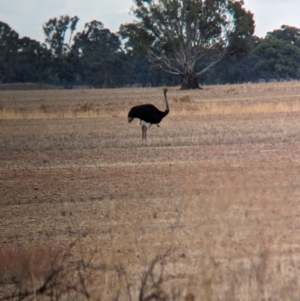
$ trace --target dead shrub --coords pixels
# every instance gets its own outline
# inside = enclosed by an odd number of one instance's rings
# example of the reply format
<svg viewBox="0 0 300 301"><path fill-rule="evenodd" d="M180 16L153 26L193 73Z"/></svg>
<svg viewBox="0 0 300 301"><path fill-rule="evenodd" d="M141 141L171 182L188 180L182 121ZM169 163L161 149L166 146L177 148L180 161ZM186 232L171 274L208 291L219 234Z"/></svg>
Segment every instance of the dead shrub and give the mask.
<svg viewBox="0 0 300 301"><path fill-rule="evenodd" d="M229 88L226 92L229 94L237 94L238 92L236 88Z"/></svg>
<svg viewBox="0 0 300 301"><path fill-rule="evenodd" d="M29 280L33 277L43 280L57 268L59 264L61 251L51 246L35 249L28 249L19 245L16 245L1 252L0 255L0 283L18 283L21 281L23 282Z"/></svg>
<svg viewBox="0 0 300 301"><path fill-rule="evenodd" d="M192 102L192 100L189 95L186 95L184 96L179 99L180 101L180 102L184 103L188 103Z"/></svg>
<svg viewBox="0 0 300 301"><path fill-rule="evenodd" d="M197 111L198 110L198 106L192 104L188 104L184 106L184 109L188 111Z"/></svg>
<svg viewBox="0 0 300 301"><path fill-rule="evenodd" d="M184 103L188 103L192 102L192 100L189 95L185 95L185 96L178 98L177 97L173 98L173 101L177 103L178 102Z"/></svg>
<svg viewBox="0 0 300 301"><path fill-rule="evenodd" d="M17 247L9 252L2 253L0 257L0 262L5 268L6 273L10 272L10 283L13 289L6 293L1 300L70 300L93 299L93 287L96 283L100 290L104 300L119 300L120 295L124 297L122 300L133 300L133 292L137 294L138 300L142 301L151 300L173 300L180 300L183 296L184 287L180 284L182 279L187 279L185 275L177 274L173 274L170 269L174 262L170 257L170 251L155 257L141 274L140 282L134 283L130 275L122 265L94 264L93 254L88 261L81 258L74 259L74 248L78 244L75 242L70 245L68 249L55 258L55 265L51 265L51 269L49 269L49 263L52 263L53 254L48 252L44 249L39 252L26 250L25 248ZM44 266L43 259L45 255L48 265ZM43 271L43 279L36 277ZM1 282L5 284L9 283L6 278L4 283L2 277ZM186 299L190 301L194 299ZM108 280L110 276L112 279Z"/></svg>
<svg viewBox="0 0 300 301"><path fill-rule="evenodd" d="M47 113L49 108L49 107L44 104L42 104L41 106L40 104L39 110L45 113Z"/></svg>

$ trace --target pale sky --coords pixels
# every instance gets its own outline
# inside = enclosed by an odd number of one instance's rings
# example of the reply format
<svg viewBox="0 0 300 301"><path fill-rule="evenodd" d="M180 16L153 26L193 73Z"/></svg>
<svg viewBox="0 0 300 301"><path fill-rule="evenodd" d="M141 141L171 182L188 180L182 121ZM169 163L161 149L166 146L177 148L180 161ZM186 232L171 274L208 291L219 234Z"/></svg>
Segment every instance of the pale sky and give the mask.
<svg viewBox="0 0 300 301"><path fill-rule="evenodd" d="M133 5L133 0L0 0L0 21L7 23L13 29L18 33L20 37L28 36L41 42L45 41L42 29L42 25L51 18L63 15L78 16L80 20L77 25L77 30L82 31L85 23L95 20L101 21L111 32L117 32L120 24L132 21L134 18L130 13L130 9ZM283 24L300 28L300 0L244 0L244 7L254 13L254 18L256 25L255 35L261 37L265 37L266 33L275 29L279 29Z"/></svg>

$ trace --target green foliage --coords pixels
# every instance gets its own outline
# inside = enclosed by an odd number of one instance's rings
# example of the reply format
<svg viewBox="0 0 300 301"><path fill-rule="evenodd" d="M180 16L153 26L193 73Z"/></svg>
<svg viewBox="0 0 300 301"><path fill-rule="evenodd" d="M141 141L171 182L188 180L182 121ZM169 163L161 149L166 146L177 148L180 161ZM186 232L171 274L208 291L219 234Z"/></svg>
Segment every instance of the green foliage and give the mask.
<svg viewBox="0 0 300 301"><path fill-rule="evenodd" d="M6 82L10 80L14 76L13 67L17 58L18 50L18 43L19 35L6 24L7 23L0 22L0 82Z"/></svg>
<svg viewBox="0 0 300 301"><path fill-rule="evenodd" d="M256 64L255 68L260 71L273 72L278 79L281 76L287 75L292 77L296 77L299 75L298 72L300 57L300 49L295 46L278 39L272 38L265 38L256 48L253 53L263 59Z"/></svg>
<svg viewBox="0 0 300 301"><path fill-rule="evenodd" d="M46 42L55 57L62 56L69 52L73 34L76 29L76 25L79 20L78 16L70 17L66 15L59 18L60 19L54 18L51 19L43 25L43 30L46 37L45 43ZM66 43L66 35L69 31L69 39Z"/></svg>
<svg viewBox="0 0 300 301"><path fill-rule="evenodd" d="M298 28L285 25L282 25L280 29L277 29L271 32L268 32L266 38L273 38L278 39L284 41L289 44L299 47L300 47L300 29Z"/></svg>
<svg viewBox="0 0 300 301"><path fill-rule="evenodd" d="M56 73L59 79L63 84L64 88L71 88L70 84L75 81L76 77L79 72L80 68L80 63L79 59L73 52L69 52L62 57L62 56L54 58L53 65L54 70Z"/></svg>
<svg viewBox="0 0 300 301"><path fill-rule="evenodd" d="M85 29L81 32L76 34L74 41L73 49L78 55L85 66L81 74L84 79L92 83L96 87L111 87L120 85L122 81L116 80L118 74L122 74L124 71L124 67L125 63L122 58L121 45L119 38L116 34L111 33L109 29L104 28L102 22L94 20L94 21L85 24Z"/></svg>
<svg viewBox="0 0 300 301"><path fill-rule="evenodd" d="M70 17L66 15L64 16L60 16L60 18L53 18L44 24L43 28L45 36L46 37L45 42L48 46L52 54L52 60L53 70L63 84L65 88L69 88L71 84L76 78L79 73L79 58L74 52L71 46L72 42L72 38L75 31L77 23L79 20L78 16ZM66 35L69 34L69 38L67 41Z"/></svg>
<svg viewBox="0 0 300 301"><path fill-rule="evenodd" d="M22 72L18 72L17 81L22 82L28 82L33 81L41 83L45 80L50 73L52 69L51 67L52 63L51 54L49 50L47 49L45 44L41 44L38 42L27 37L25 37L18 40L18 49L19 53L18 58L17 65L22 68Z"/></svg>
<svg viewBox="0 0 300 301"><path fill-rule="evenodd" d="M77 51L79 55L84 56L94 55L93 56L101 55L103 56L119 50L121 45L120 41L117 35L113 33L111 33L109 29L104 28L102 22L94 20L94 21L85 24L85 29L81 32L76 34L74 41L74 45L73 48Z"/></svg>

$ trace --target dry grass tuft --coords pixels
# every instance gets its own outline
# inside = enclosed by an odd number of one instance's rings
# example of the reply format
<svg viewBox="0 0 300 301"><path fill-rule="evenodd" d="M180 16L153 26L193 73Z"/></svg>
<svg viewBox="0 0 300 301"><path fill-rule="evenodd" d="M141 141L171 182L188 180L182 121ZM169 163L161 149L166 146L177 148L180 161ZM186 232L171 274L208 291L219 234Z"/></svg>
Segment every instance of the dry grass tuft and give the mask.
<svg viewBox="0 0 300 301"><path fill-rule="evenodd" d="M192 102L192 100L190 96L188 95L183 96L178 98L177 97L173 98L174 102L176 103L180 102L179 103L181 102L182 103L188 103Z"/></svg>
<svg viewBox="0 0 300 301"><path fill-rule="evenodd" d="M226 91L225 92L225 93L232 94L238 94L238 89L234 88L230 88Z"/></svg>
<svg viewBox="0 0 300 301"><path fill-rule="evenodd" d="M300 112L300 104L298 101L294 101L290 103L279 102L277 103L256 103L248 105L242 102L238 103L232 103L226 102L216 103L212 102L210 103L206 103L203 108L203 105L199 105L198 110L199 108L199 114L221 114L225 115L236 114L254 114L261 113L259 114L270 113L277 113Z"/></svg>
<svg viewBox="0 0 300 301"><path fill-rule="evenodd" d="M80 112L84 112L95 111L95 110L92 103L88 102L84 103L83 105L79 105L78 108L77 108L73 111L76 113Z"/></svg>
<svg viewBox="0 0 300 301"><path fill-rule="evenodd" d="M39 108L40 110L41 111L45 113L47 113L49 109L49 107L47 105L43 104L42 105L41 104Z"/></svg>

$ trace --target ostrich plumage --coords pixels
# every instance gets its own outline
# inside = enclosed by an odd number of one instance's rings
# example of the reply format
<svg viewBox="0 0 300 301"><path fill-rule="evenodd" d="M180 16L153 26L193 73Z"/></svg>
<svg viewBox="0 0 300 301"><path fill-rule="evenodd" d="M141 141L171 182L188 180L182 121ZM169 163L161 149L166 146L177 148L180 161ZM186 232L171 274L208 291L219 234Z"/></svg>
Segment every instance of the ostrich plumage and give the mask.
<svg viewBox="0 0 300 301"><path fill-rule="evenodd" d="M147 130L152 124L156 124L158 126L161 121L169 112L169 107L167 97L167 93L168 89L165 88L163 91L166 104L166 108L165 111L161 111L153 105L151 104L144 104L135 106L131 108L128 114L128 122L130 123L135 118L141 119L140 120L140 124L142 128L142 141L144 138L147 142Z"/></svg>

